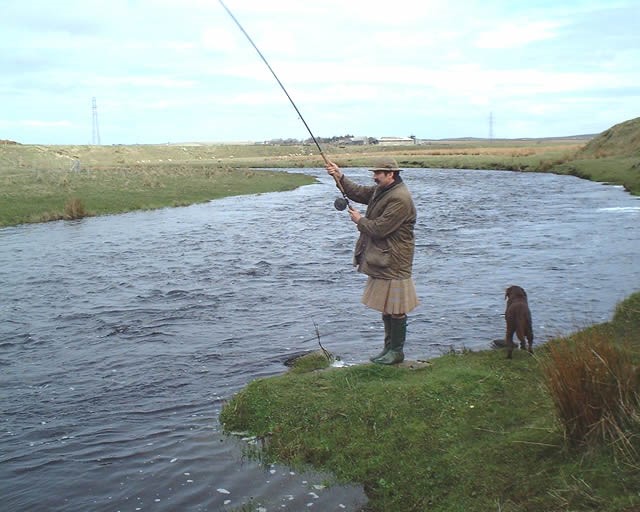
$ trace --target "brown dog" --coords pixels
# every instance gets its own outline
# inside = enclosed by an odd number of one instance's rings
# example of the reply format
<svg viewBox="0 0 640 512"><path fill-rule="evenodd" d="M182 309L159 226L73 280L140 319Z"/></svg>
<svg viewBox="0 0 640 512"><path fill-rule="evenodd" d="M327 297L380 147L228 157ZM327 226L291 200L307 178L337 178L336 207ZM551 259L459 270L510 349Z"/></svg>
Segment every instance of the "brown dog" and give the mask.
<svg viewBox="0 0 640 512"><path fill-rule="evenodd" d="M512 358L512 353L515 346L513 339L514 332L520 342L520 348L523 349L527 348L530 353L533 353L532 347L533 341L533 334L531 314L528 306L527 295L524 289L519 286L509 286L505 292L505 298L507 302L505 313L506 329L505 344L508 350L507 358ZM525 348L525 337L528 346Z"/></svg>

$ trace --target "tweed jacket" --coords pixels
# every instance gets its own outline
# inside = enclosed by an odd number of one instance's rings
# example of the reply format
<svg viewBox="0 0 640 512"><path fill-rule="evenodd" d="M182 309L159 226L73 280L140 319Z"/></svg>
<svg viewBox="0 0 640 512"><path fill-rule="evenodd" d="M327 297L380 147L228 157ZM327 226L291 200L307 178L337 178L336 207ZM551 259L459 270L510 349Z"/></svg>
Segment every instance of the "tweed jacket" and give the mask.
<svg viewBox="0 0 640 512"><path fill-rule="evenodd" d="M354 264L360 272L375 278L386 279L406 279L411 277L415 245L414 227L417 219L417 213L409 190L398 174L394 184L384 188L358 185L342 175L341 183L348 198L356 202L367 205L366 214L358 221L357 225L360 235L356 243L354 254Z"/></svg>

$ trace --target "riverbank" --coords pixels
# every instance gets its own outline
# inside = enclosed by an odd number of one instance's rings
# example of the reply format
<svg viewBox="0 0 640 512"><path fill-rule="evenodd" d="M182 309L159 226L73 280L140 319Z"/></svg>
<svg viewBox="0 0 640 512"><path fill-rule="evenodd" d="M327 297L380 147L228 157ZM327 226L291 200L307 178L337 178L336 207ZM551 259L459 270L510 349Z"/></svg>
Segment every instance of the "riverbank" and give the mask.
<svg viewBox="0 0 640 512"><path fill-rule="evenodd" d="M291 190L314 182L314 178L300 174L236 169L214 162L205 163L167 162L160 158L153 161L139 163L133 162L111 165L97 163L89 164L78 163L76 168L53 168L46 162L38 163L17 169L10 167L0 168L0 227L28 223L33 223L64 219L68 220L84 217L189 205L230 196ZM80 159L67 161L72 167Z"/></svg>
<svg viewBox="0 0 640 512"><path fill-rule="evenodd" d="M120 146L56 146L1 144L0 149L0 227L26 223L118 213L135 210L187 205L233 195L289 190L313 182L313 178L299 174L256 171L251 169L323 167L323 162L314 145L282 145L176 144ZM595 181L620 185L633 195L640 195L640 164L635 148L640 122L634 120L623 124L626 129L607 134L603 143L601 137L512 140L442 140L407 146L366 145L362 146L329 145L324 149L329 158L344 167L365 167L382 154L395 157L402 168L487 169L568 174Z"/></svg>
<svg viewBox="0 0 640 512"><path fill-rule="evenodd" d="M497 510L513 512L587 510L630 512L640 507L637 483L640 478L640 377L637 366L639 360L640 292L619 304L611 322L593 326L562 339L553 340L537 348L534 358L519 349L510 362L501 350L450 353L432 360L425 367L414 370L370 364L308 372L309 364L279 376L254 381L225 405L220 418L227 431L247 431L263 440L260 458L297 466L309 465L335 474L337 481L362 483L369 498L368 511L478 511ZM624 349L624 359L636 365L630 378L634 385L635 413L615 441L604 436L580 443L571 443L546 376L556 348L594 346L599 343ZM587 407L589 396L581 396L581 405ZM573 369L568 363L564 371Z"/></svg>

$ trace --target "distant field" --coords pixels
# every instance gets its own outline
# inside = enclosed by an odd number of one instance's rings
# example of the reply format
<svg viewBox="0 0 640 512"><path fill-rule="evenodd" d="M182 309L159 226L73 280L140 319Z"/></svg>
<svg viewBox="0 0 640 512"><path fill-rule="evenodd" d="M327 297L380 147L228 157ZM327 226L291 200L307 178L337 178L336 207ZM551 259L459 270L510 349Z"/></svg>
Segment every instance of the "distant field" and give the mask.
<svg viewBox="0 0 640 512"><path fill-rule="evenodd" d="M223 164L235 167L292 166L312 167L324 165L315 145L248 145L206 144L175 145L164 144L160 145L102 146L50 146L28 145L0 145L0 171L9 167L54 170L70 170L77 159L83 167L109 167L156 164ZM381 154L392 155L402 160L445 157L468 157L472 163L474 157L521 158L549 155L572 154L587 143L589 139L536 139L523 141L517 140L472 141L466 140L434 141L429 143L408 146L354 145L345 146L331 145L323 146L324 153L331 159L342 162L365 161Z"/></svg>
<svg viewBox="0 0 640 512"><path fill-rule="evenodd" d="M70 170L79 165L83 169L140 167L152 165L173 166L223 166L236 168L285 167L323 167L323 161L315 145L238 145L216 144L166 145L101 146L66 146L0 145L0 173L15 171L22 169L50 170ZM323 146L323 151L328 158L343 166L366 166L377 156L383 154L393 156L405 167L492 168L523 170L546 161L555 161L567 159L586 144L587 140L547 139L521 141L507 140L481 141L456 140L448 141L434 141L426 144L405 146L355 145L344 146L332 145Z"/></svg>
<svg viewBox="0 0 640 512"><path fill-rule="evenodd" d="M315 145L165 144L161 145L59 146L0 144L0 226L163 207L185 205L230 195L285 190L313 182L312 178L297 174L252 172L256 168L320 167L324 165ZM498 140L444 140L409 146L353 145L323 145L325 156L344 167L369 165L373 159L382 154L396 157L401 167L496 169L563 173L593 180L624 184L631 193L640 194L640 181L636 158L575 159L590 138L559 138L554 139Z"/></svg>

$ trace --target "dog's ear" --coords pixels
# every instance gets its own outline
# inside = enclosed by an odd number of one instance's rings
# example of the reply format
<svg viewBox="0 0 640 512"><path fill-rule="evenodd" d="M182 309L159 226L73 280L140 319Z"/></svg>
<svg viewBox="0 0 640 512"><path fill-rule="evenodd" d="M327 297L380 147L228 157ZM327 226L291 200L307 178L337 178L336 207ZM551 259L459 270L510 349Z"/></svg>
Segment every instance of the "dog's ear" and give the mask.
<svg viewBox="0 0 640 512"><path fill-rule="evenodd" d="M511 285L510 287L506 288L505 290L505 294L504 299L506 300L508 299L512 289Z"/></svg>

